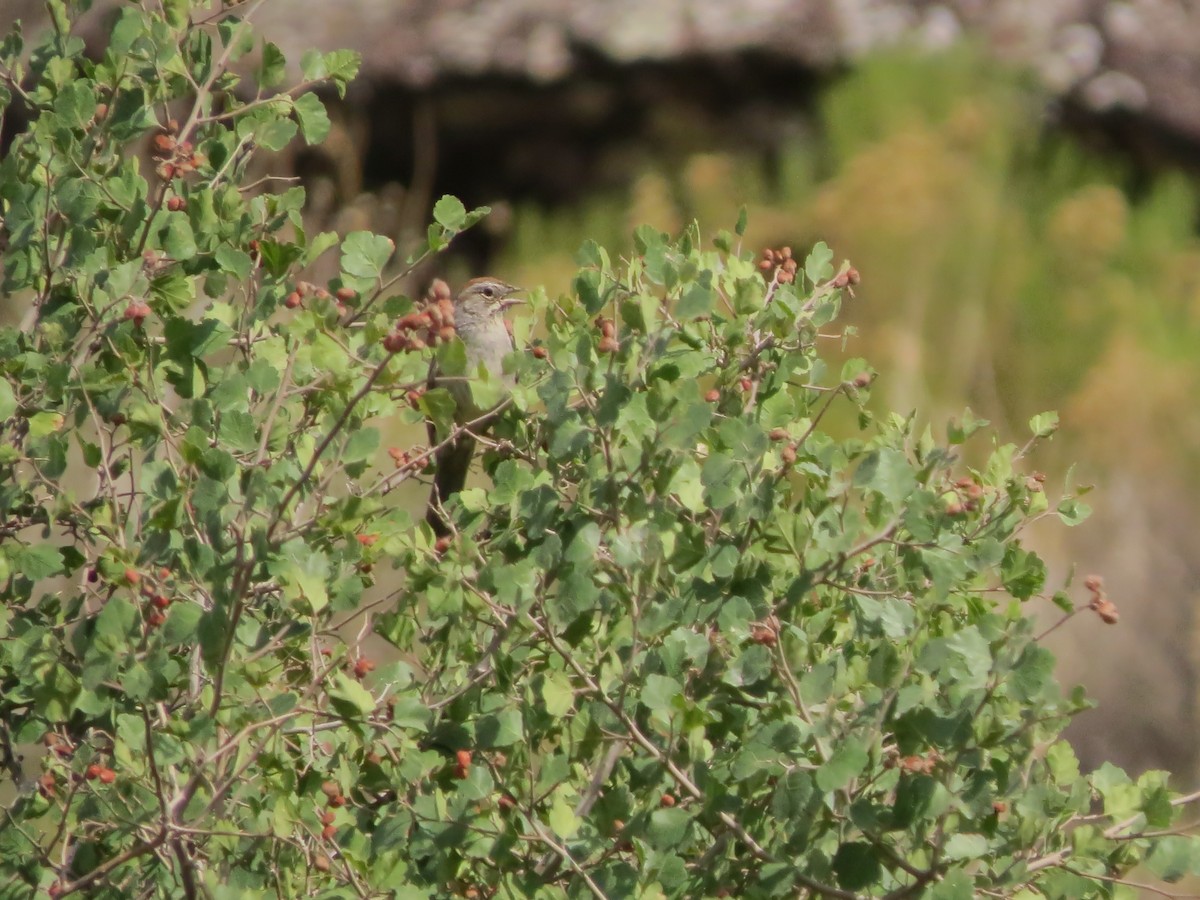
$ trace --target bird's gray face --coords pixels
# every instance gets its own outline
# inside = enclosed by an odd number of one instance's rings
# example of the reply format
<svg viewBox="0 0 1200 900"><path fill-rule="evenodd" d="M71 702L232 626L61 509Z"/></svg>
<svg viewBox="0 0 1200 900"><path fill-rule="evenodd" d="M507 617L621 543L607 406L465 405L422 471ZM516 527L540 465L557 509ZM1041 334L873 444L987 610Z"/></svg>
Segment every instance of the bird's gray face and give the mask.
<svg viewBox="0 0 1200 900"><path fill-rule="evenodd" d="M507 308L525 302L511 295L522 290L505 282L490 278L477 278L468 283L458 297L456 304L456 321L469 320L486 320L501 316Z"/></svg>

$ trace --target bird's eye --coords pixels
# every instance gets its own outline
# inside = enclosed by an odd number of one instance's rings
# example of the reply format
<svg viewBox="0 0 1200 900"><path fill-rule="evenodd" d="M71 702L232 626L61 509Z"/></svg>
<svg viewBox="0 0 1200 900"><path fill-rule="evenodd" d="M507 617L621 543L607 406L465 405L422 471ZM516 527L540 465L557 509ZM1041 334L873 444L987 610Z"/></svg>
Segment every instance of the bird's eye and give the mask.
<svg viewBox="0 0 1200 900"><path fill-rule="evenodd" d="M481 293L486 297L490 299L494 297L495 292L493 286L485 286L481 288Z"/></svg>

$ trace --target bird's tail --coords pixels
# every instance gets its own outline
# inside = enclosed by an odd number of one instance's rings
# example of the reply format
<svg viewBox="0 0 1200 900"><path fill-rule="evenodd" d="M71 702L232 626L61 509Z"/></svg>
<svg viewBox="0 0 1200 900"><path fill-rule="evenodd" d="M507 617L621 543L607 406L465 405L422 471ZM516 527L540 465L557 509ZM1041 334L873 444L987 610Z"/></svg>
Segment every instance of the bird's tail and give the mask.
<svg viewBox="0 0 1200 900"><path fill-rule="evenodd" d="M476 440L470 434L462 433L439 449L436 454L436 470L427 508L426 521L438 536L448 535L451 531L446 516L445 505L453 495L462 490L475 452Z"/></svg>

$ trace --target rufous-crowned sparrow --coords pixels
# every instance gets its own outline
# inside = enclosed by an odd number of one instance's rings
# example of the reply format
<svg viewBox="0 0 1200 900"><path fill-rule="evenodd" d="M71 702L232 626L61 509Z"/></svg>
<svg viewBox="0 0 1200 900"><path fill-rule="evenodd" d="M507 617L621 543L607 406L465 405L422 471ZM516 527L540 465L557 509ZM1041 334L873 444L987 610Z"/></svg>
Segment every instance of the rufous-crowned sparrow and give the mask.
<svg viewBox="0 0 1200 900"><path fill-rule="evenodd" d="M436 454L436 473L426 513L426 521L440 537L451 531L445 518L444 503L463 488L477 443L474 435L487 427L486 417L489 410L480 408L473 398L469 379L478 376L481 366L492 376L513 384L511 376L501 375L504 356L513 350L513 341L503 316L506 309L523 301L512 296L519 288L493 277L474 278L465 285L454 301L454 327L465 348L467 377L439 377L436 371L431 374L431 381L449 391L456 404L455 421L458 426L470 424L472 431L462 431L440 447Z"/></svg>

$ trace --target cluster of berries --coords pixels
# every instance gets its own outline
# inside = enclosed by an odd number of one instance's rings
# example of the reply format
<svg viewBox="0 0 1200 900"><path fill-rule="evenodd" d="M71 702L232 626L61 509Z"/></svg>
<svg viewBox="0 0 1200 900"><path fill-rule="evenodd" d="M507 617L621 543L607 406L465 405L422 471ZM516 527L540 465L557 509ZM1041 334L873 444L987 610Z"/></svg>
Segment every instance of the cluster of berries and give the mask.
<svg viewBox="0 0 1200 900"><path fill-rule="evenodd" d="M798 266L789 245L778 249L764 248L758 266L768 280L774 280L782 284L788 284L794 282Z"/></svg>
<svg viewBox="0 0 1200 900"><path fill-rule="evenodd" d="M1094 611L1105 624L1116 624L1119 619L1119 613L1116 606L1106 595L1102 577L1098 575L1088 575L1083 585L1093 594L1088 607Z"/></svg>
<svg viewBox="0 0 1200 900"><path fill-rule="evenodd" d="M153 156L161 161L156 171L164 181L171 181L177 176L195 171L207 161L203 154L196 152L190 141L178 141L177 136L180 124L172 118L163 131L155 135L151 142L151 151ZM183 201L182 205L176 205L172 211L186 208L186 202L181 198L172 198ZM168 209L172 208L168 202Z"/></svg>
<svg viewBox="0 0 1200 900"><path fill-rule="evenodd" d="M332 293L326 289L315 285L307 281L298 281L291 292L286 295L283 304L287 309L295 309L303 306L304 300L310 297L318 301L326 301L333 299L338 315L342 316L347 312L348 304L352 303L358 296L356 291L348 287L341 287Z"/></svg>
<svg viewBox="0 0 1200 900"><path fill-rule="evenodd" d="M423 308L406 314L397 321L392 332L383 339L383 346L388 352L417 351L436 346L439 341L450 341L455 335L455 325L454 306L448 285L442 279L435 279L431 285Z"/></svg>
<svg viewBox="0 0 1200 900"><path fill-rule="evenodd" d="M613 320L605 317L599 317L595 320L595 324L601 335L601 339L597 345L597 352L604 354L610 354L619 351L619 343L615 336L615 324Z"/></svg>

